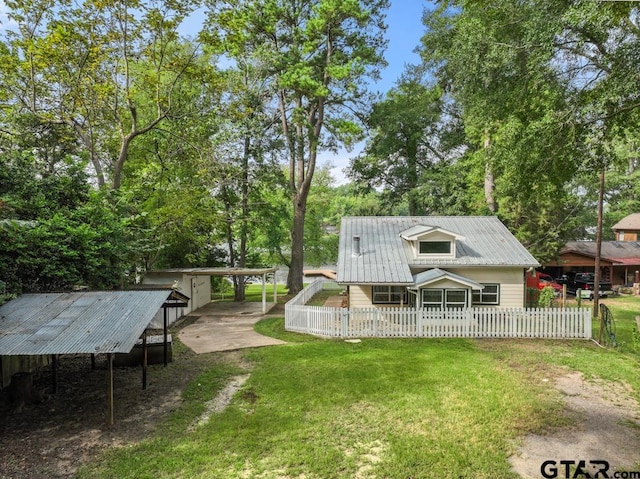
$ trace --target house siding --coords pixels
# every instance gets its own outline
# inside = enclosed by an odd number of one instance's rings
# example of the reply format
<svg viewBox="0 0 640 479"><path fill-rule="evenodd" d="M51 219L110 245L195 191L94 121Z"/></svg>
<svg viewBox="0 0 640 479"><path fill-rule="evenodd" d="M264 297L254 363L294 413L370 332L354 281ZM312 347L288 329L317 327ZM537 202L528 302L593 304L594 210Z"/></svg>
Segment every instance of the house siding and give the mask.
<svg viewBox="0 0 640 479"><path fill-rule="evenodd" d="M480 283L495 283L500 284L500 308L522 308L525 300L524 275L525 271L521 268L451 268L449 271ZM382 309L388 307L395 307L399 305L380 305L372 303L372 285L349 285L349 308L375 308ZM459 284L449 280L442 280L428 286L434 288L460 288Z"/></svg>

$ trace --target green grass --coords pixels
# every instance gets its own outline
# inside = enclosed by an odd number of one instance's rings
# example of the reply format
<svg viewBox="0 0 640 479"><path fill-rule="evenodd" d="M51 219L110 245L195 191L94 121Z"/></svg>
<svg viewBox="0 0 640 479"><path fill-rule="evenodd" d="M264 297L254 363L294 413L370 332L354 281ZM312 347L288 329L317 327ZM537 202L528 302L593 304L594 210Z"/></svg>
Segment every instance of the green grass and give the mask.
<svg viewBox="0 0 640 479"><path fill-rule="evenodd" d="M249 380L227 409L193 432L187 432L190 424L203 412L203 403L212 398L229 376L238 370L220 365L201 375L184 393L185 404L166 421L161 433L140 444L111 450L78 474L82 478L351 478L355 477L402 478L515 478L507 460L525 433L548 431L571 423L563 413L560 394L550 386L549 379L569 369L581 371L587 376L626 382L640 398L640 355L632 351L606 350L589 341L421 340L365 340L354 344L336 340L323 340L284 331L282 318L270 318L256 324L257 331L287 340L287 345L246 350L246 356L254 366ZM623 332L636 306L612 305Z"/></svg>
<svg viewBox="0 0 640 479"><path fill-rule="evenodd" d="M245 301L250 302L262 302L262 284L256 284L252 283L247 285L245 291ZM212 291L212 301L227 301L231 302L234 298L233 289L232 287L223 293L216 291ZM276 284L276 290L278 298L278 303L283 303L289 300L291 298L287 296L288 292L285 285L281 284ZM272 301L273 297L273 284L269 282L266 286L267 301Z"/></svg>

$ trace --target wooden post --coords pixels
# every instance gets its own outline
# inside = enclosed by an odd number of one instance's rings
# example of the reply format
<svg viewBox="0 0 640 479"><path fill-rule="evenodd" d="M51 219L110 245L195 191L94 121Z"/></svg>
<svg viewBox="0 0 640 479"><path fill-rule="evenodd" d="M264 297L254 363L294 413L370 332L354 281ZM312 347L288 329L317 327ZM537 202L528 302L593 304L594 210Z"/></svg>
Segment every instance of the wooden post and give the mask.
<svg viewBox="0 0 640 479"><path fill-rule="evenodd" d="M163 352L164 358L164 366L165 368L168 364L168 321L167 310L166 306L163 306L164 324L163 330L164 336Z"/></svg>
<svg viewBox="0 0 640 479"><path fill-rule="evenodd" d="M114 423L114 379L113 364L114 354L109 352L108 357L108 399L108 423L111 427Z"/></svg>
<svg viewBox="0 0 640 479"><path fill-rule="evenodd" d="M51 359L52 359L52 381L53 393L57 395L58 389L58 360L57 362L58 356L54 354Z"/></svg>
<svg viewBox="0 0 640 479"><path fill-rule="evenodd" d="M147 337L147 333L146 329L143 333L142 342L143 340L142 347L143 351L142 364L142 388L144 391L147 387L147 370L148 358Z"/></svg>
<svg viewBox="0 0 640 479"><path fill-rule="evenodd" d="M266 306L266 273L263 273L262 278L262 314L266 314L267 309Z"/></svg>

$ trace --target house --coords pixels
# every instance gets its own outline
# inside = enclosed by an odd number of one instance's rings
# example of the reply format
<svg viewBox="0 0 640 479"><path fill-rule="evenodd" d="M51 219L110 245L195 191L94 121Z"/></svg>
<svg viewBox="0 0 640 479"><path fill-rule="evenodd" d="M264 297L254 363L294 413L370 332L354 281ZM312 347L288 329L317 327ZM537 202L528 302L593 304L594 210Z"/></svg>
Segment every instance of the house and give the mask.
<svg viewBox="0 0 640 479"><path fill-rule="evenodd" d="M634 242L638 241L638 235L640 232L640 213L634 213L627 216L621 220L612 227L617 241L625 242L629 241Z"/></svg>
<svg viewBox="0 0 640 479"><path fill-rule="evenodd" d="M602 280L610 282L615 286L630 286L638 282L640 275L640 213L634 213L625 217L612 227L615 237L614 241L602 241L600 256L600 276ZM552 261L545 265L545 270L550 274L558 278L569 272L594 272L597 244L593 241L570 241L560 250L557 261Z"/></svg>
<svg viewBox="0 0 640 479"><path fill-rule="evenodd" d="M630 286L635 282L636 272L640 270L640 241L603 241L601 245L600 262L600 271L602 280L610 282L615 286ZM559 277L568 272L593 272L595 267L596 247L596 241L570 241L561 249L558 259L545 266L545 270L554 276Z"/></svg>
<svg viewBox="0 0 640 479"><path fill-rule="evenodd" d="M337 282L348 287L349 308L379 308L405 306L429 309L461 308L471 306L488 306L504 308L523 307L525 300L525 273L540 265L497 217L449 217L427 216L423 217L344 217L341 224L338 261Z"/></svg>

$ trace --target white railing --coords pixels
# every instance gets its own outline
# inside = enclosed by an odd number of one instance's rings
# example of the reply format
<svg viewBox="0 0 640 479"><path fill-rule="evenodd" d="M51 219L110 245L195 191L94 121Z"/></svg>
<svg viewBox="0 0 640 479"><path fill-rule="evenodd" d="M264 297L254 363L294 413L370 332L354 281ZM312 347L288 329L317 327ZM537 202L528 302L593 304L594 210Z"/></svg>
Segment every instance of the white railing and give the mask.
<svg viewBox="0 0 640 479"><path fill-rule="evenodd" d="M307 306L293 303L297 296L285 306L285 330L329 337L404 337L509 338L590 339L592 335L591 329L592 319L591 308L546 308L542 309L516 308L468 308L439 311L408 308L364 309L354 309Z"/></svg>
<svg viewBox="0 0 640 479"><path fill-rule="evenodd" d="M336 283L332 281L324 279L317 279L308 285L286 304L285 307L292 305L300 306L304 305L310 301L312 297L324 289L327 285Z"/></svg>

